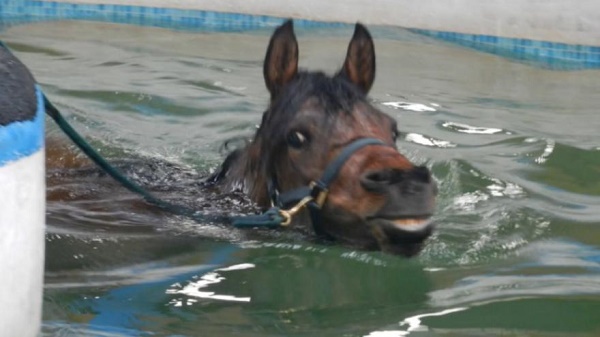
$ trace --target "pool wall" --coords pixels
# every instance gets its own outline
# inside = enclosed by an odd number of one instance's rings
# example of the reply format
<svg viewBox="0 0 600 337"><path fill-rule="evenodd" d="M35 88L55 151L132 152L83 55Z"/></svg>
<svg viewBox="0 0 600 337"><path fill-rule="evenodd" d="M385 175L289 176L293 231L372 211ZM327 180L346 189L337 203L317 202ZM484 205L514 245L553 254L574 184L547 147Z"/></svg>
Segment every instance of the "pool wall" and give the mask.
<svg viewBox="0 0 600 337"><path fill-rule="evenodd" d="M301 27L319 27L360 21L366 24L403 27L417 33L475 49L556 69L575 69L600 68L600 1L592 0L518 0L488 0L484 1L472 0L342 0L323 1L309 0L278 0L231 0L225 1L191 0L75 0L56 1L0 0L0 27L25 22L64 19L75 19L135 24L180 29L238 31L276 26L284 18L297 18L296 24Z"/></svg>

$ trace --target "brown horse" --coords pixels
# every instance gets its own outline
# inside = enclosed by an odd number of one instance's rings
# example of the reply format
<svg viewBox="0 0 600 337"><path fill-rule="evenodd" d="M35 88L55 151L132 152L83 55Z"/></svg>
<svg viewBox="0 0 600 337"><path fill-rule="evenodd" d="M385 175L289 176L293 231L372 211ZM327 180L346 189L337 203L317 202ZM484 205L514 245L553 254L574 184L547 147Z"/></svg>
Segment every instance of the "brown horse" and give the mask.
<svg viewBox="0 0 600 337"><path fill-rule="evenodd" d="M291 20L276 29L270 40L263 69L265 82L270 94L270 104L252 141L245 147L230 154L218 172L208 180L223 190L244 190L262 209L281 202L278 195L293 194L304 187L318 202L312 201L312 208L304 209L295 216L291 225L309 232L311 221L315 232L365 249L379 249L386 252L408 255L416 254L432 231L432 225L429 220L433 212L437 187L427 168L415 166L397 150L395 143L398 135L396 121L371 105L366 97L375 79L375 53L372 38L364 26L357 24L342 69L333 77L317 72L298 70L298 47ZM321 178L339 155L362 139L378 139L346 152L347 160L332 169L336 171L329 185L314 193Z"/></svg>
<svg viewBox="0 0 600 337"><path fill-rule="evenodd" d="M203 182L196 175L177 174L177 167L163 163L147 163L141 166L139 160L127 161L118 165L126 175L140 177L151 175L138 183L151 190L158 188L148 182L165 180L152 177L153 171L169 172L171 186L161 186L158 192L168 193L168 189L176 189L168 199L208 213L232 210L233 204L243 206L237 212L247 212L247 203L226 204L224 195L240 197L245 194L261 208L267 209L274 205L286 211L298 204L307 206L291 217L291 227L307 233L312 233L364 249L377 250L410 256L419 252L425 239L433 232L430 218L433 212L437 187L427 168L415 166L397 150L395 143L398 135L396 121L371 105L366 97L375 77L375 56L373 40L364 26L357 24L342 68L333 78L320 72L298 71L298 47L291 21L287 21L274 32L268 47L263 69L266 85L270 93L270 104L252 141L229 155L216 173ZM96 184L98 175L90 175L87 169L89 162L71 154L68 148L47 145L49 215L53 214L53 200L60 205L66 201L81 198L80 194L70 191L70 186ZM115 186L102 183L102 189L95 189L94 199L113 200ZM91 207L110 213L106 202L90 202ZM202 205L192 205L198 198L198 193L202 193ZM70 184L74 178L82 180L79 184ZM73 174L66 174L63 170L71 168ZM105 188L105 195L97 195Z"/></svg>

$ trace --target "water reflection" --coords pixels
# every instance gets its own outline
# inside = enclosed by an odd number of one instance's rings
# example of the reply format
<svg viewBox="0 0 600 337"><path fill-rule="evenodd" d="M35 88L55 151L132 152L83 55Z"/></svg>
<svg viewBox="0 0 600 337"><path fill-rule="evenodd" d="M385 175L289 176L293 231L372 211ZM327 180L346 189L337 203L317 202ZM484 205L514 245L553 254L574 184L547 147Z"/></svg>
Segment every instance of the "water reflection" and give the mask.
<svg viewBox="0 0 600 337"><path fill-rule="evenodd" d="M399 101L401 102L385 102L381 103L382 105L390 107L397 109L399 109L418 112L433 112L437 110L434 107L428 106L424 104L419 103L403 102Z"/></svg>
<svg viewBox="0 0 600 337"><path fill-rule="evenodd" d="M371 96L380 108L395 118L404 136L397 144L410 160L429 166L440 186L436 216L437 230L418 259L410 261L336 247L313 244L307 236L284 233L256 236L256 242L238 231L205 223L198 223L159 212L95 172L65 145L47 144L55 170L49 170L46 292L44 304L44 336L140 336L151 335L192 336L357 336L388 333L415 335L482 336L524 335L531 336L596 336L598 331L598 268L600 184L598 96L598 71L553 72L442 44L388 26L380 37L375 33L379 73ZM3 38L31 69L48 94L87 138L111 160L136 159L121 166L166 198L215 211L227 209L245 213L238 194L212 199L198 194L198 179L223 159L219 149L227 139L246 139L252 135L269 99L261 81L261 62L270 31L242 34L193 33L94 23L55 22L15 27L2 31ZM335 69L346 51L349 31L342 29L299 33L304 47L300 62L306 68ZM249 303L194 296L198 291L250 299ZM220 268L248 264L254 267L231 271ZM63 136L49 123L50 138ZM166 293L189 286L190 293ZM466 306L467 311L445 312ZM422 316L443 311L443 316Z"/></svg>
<svg viewBox="0 0 600 337"><path fill-rule="evenodd" d="M422 324L421 319L427 317L432 317L441 316L465 310L468 308L460 307L459 308L455 308L443 310L438 312L426 313L413 316L407 318L403 320L398 324L402 330L386 330L376 331L372 332L364 337L396 337L412 335L416 332L424 332L428 331L428 327Z"/></svg>
<svg viewBox="0 0 600 337"><path fill-rule="evenodd" d="M555 297L579 295L594 295L600 293L600 285L598 273L600 269L600 252L597 248L574 242L558 241L547 241L542 243L531 244L519 250L519 263L514 263L510 267L475 275L466 276L456 280L451 287L433 291L429 293L431 304L437 307L448 307L468 304L487 303L512 299L545 297L550 296Z"/></svg>
<svg viewBox="0 0 600 337"><path fill-rule="evenodd" d="M191 335L199 334L208 312L216 312L230 326L240 328L250 322L265 333L283 333L337 330L341 326L347 326L359 321L363 331L380 326L404 313L408 313L425 305L430 283L420 264L378 254L349 253L336 247L259 243L246 245L244 249L229 245L213 246L208 253L203 246L196 247L197 252L176 256L172 259L110 271L75 274L71 277L102 277L106 279L105 285L81 283L78 292L88 294L82 299L76 297L68 305L76 310L69 313L79 320L87 320L89 327L101 331L109 331L113 328L146 331L166 329L172 333L186 332ZM76 288L71 281L65 279L47 286L47 309L52 310L51 302L64 302ZM179 322L160 327L161 318L165 311ZM208 257L202 265L186 265L202 256ZM366 316L364 311L365 307L370 308Z"/></svg>
<svg viewBox="0 0 600 337"><path fill-rule="evenodd" d="M187 296L189 298L175 298L168 304L178 307L185 305L191 305L199 301L193 297L236 302L250 302L252 297L240 297L229 295L217 294L213 292L199 290L226 280L221 274L228 271L246 269L256 267L253 264L245 263L217 269L201 276L194 276L192 281L185 285L183 285L179 282L174 284L170 288L166 290L166 294Z"/></svg>
<svg viewBox="0 0 600 337"><path fill-rule="evenodd" d="M489 127L484 127L472 126L467 124L452 122L445 122L440 125L443 127L451 130L457 132L471 134L493 134L504 133L509 134L511 133L503 130L504 129Z"/></svg>

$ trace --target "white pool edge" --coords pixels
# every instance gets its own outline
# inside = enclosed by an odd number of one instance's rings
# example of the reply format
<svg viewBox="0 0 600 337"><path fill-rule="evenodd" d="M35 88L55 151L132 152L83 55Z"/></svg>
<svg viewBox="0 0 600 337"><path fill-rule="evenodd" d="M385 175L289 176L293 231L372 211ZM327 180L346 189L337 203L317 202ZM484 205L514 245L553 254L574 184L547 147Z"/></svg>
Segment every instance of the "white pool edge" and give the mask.
<svg viewBox="0 0 600 337"><path fill-rule="evenodd" d="M538 40L587 45L600 45L600 1L592 0L579 0L575 2L567 0L547 0L543 2L532 0L513 1L497 0L418 0L332 0L328 1L310 0L229 0L225 1L201 0L51 0L55 2L89 4L107 4L164 8L188 9L257 15L264 15L321 21L353 23L357 21L372 25L388 25L419 29L456 32L458 33Z"/></svg>

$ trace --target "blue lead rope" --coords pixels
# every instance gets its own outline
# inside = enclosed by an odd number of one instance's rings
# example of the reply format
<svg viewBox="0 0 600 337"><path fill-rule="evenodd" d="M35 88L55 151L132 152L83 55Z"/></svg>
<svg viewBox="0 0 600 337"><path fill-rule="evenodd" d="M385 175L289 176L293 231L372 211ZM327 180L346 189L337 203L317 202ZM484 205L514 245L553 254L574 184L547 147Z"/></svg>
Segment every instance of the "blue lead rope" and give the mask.
<svg viewBox="0 0 600 337"><path fill-rule="evenodd" d="M278 210L269 210L263 214L234 217L208 215L184 206L171 203L155 196L128 178L116 168L109 163L95 150L85 140L66 120L55 106L48 99L42 92L44 105L48 116L52 118L63 132L74 142L76 146L90 158L93 162L114 179L130 191L140 195L145 201L171 213L188 217L198 221L207 222L226 223L231 221L235 227L244 228L259 227L276 228L280 226L284 219L280 214Z"/></svg>
<svg viewBox="0 0 600 337"><path fill-rule="evenodd" d="M54 120L59 127L75 144L82 151L98 166L114 179L130 191L142 196L145 201L158 207L166 211L191 218L197 221L221 223L226 223L231 221L234 226L242 228L257 227L262 227L275 228L280 226L285 220L278 209L273 209L259 215L253 215L236 217L218 216L204 214L184 206L171 203L155 196L128 178L116 168L109 163L95 150L85 140L66 120L59 111L48 99L36 84L36 95L43 98L43 105L48 116ZM0 40L0 48L10 49ZM42 105L41 104L38 97L38 105Z"/></svg>
<svg viewBox="0 0 600 337"><path fill-rule="evenodd" d="M234 227L239 228L246 228L263 227L273 229L280 227L285 220L285 219L281 214L281 209L278 207L273 207L261 214L231 217L231 223Z"/></svg>

